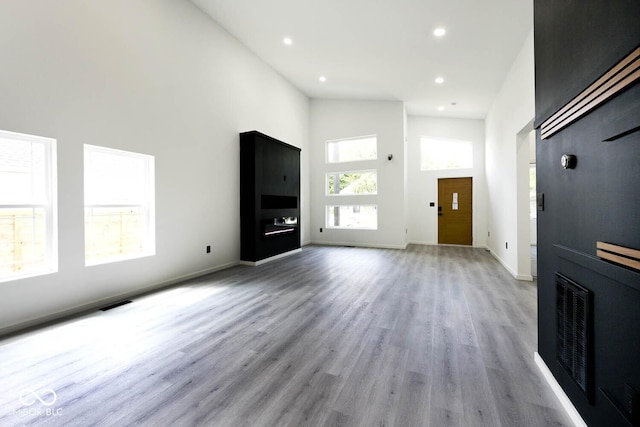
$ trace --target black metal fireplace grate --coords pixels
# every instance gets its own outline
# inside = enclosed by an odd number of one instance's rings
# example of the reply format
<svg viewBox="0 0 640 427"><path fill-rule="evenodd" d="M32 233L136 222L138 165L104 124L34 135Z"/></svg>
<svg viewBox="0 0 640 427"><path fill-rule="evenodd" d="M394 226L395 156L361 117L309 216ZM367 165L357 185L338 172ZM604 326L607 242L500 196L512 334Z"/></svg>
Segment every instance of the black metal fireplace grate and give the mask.
<svg viewBox="0 0 640 427"><path fill-rule="evenodd" d="M591 313L590 304L591 293L586 289L561 274L556 273L556 289L557 293L556 302L557 329L556 350L556 359L589 399L591 395L590 360Z"/></svg>

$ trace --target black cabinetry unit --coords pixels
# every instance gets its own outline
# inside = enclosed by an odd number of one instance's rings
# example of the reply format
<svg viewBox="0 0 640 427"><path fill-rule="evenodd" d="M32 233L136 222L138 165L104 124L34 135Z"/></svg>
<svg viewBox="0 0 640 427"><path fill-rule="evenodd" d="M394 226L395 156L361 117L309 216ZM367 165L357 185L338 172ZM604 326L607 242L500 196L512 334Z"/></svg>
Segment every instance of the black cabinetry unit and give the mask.
<svg viewBox="0 0 640 427"><path fill-rule="evenodd" d="M538 213L538 352L586 423L591 426L640 426L640 269L637 261L640 243L640 0L534 0L537 152L537 190L543 203Z"/></svg>
<svg viewBox="0 0 640 427"><path fill-rule="evenodd" d="M241 226L241 261L256 262L300 248L300 149L256 131L240 133L240 204Z"/></svg>

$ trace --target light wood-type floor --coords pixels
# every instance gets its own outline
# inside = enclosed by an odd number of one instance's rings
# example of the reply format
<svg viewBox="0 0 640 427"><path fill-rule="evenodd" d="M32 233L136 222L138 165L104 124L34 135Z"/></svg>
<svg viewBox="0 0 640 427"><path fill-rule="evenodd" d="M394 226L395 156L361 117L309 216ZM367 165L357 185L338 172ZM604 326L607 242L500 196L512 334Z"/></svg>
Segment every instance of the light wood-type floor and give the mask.
<svg viewBox="0 0 640 427"><path fill-rule="evenodd" d="M34 425L77 426L403 426L565 426L572 425L532 360L536 345L536 284L514 280L485 250L459 247L411 246L405 251L357 248L309 246L298 254L258 267L239 266L143 297L111 311L94 313L0 340L0 426Z"/></svg>

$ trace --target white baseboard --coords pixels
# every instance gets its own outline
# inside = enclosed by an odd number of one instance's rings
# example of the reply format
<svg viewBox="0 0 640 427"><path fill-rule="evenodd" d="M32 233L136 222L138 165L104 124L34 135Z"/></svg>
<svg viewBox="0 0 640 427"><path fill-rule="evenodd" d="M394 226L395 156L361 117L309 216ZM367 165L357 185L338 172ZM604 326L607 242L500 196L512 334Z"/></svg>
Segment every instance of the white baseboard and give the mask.
<svg viewBox="0 0 640 427"><path fill-rule="evenodd" d="M503 260L494 252L487 248L493 257L512 275L516 280L525 281L533 281L533 276L531 275L525 275L519 274L511 269L507 263Z"/></svg>
<svg viewBox="0 0 640 427"><path fill-rule="evenodd" d="M572 403L558 383L555 378L538 352L534 352L534 358L535 362L546 380L554 392L556 396L576 427L588 427Z"/></svg>

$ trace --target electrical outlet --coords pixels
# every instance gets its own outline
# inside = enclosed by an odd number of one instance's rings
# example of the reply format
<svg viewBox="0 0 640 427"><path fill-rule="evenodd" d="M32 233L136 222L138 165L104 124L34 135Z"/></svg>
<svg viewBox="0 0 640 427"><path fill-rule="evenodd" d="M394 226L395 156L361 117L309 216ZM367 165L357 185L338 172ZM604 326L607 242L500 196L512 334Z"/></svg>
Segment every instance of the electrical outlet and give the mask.
<svg viewBox="0 0 640 427"><path fill-rule="evenodd" d="M322 233L323 232L323 228L321 228L318 230Z"/></svg>
<svg viewBox="0 0 640 427"><path fill-rule="evenodd" d="M505 248L508 249L508 242L505 242Z"/></svg>
<svg viewBox="0 0 640 427"><path fill-rule="evenodd" d="M206 253L211 253L211 246L209 245L207 246L206 247Z"/></svg>

